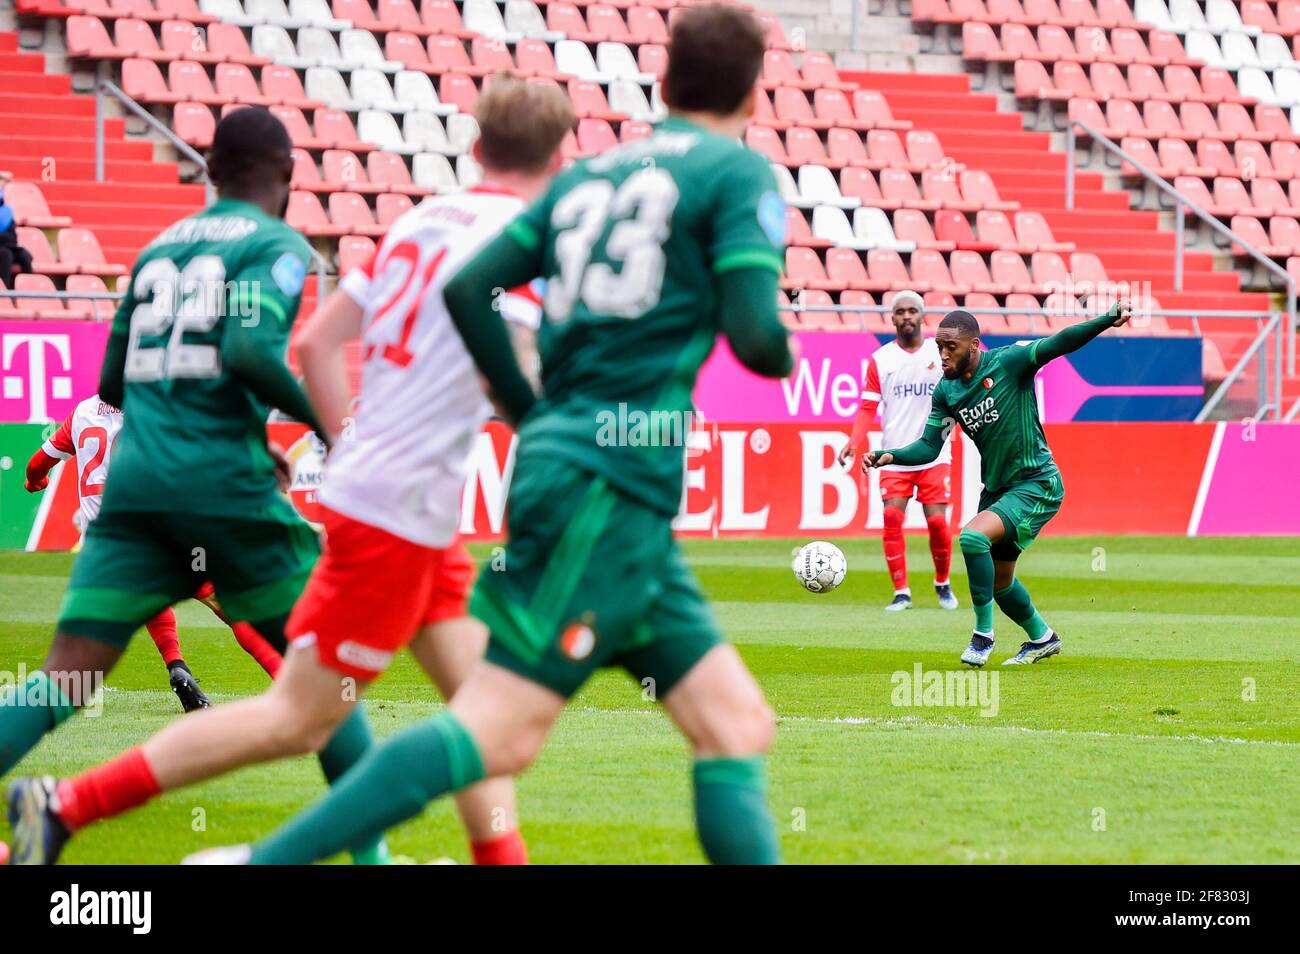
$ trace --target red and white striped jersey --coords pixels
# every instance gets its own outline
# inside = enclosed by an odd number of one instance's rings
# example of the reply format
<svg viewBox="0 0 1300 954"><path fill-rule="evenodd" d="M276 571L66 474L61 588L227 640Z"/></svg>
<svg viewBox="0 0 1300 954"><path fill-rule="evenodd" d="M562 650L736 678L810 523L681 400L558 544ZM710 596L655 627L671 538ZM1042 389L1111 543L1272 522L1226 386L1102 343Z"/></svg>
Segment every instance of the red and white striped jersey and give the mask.
<svg viewBox="0 0 1300 954"><path fill-rule="evenodd" d="M449 316L441 292L451 276L525 207L523 199L486 182L463 193L431 197L395 220L369 263L344 275L339 287L364 309L362 336L363 356L359 404L353 420L329 455L318 499L334 510L423 546L442 547L452 542L457 526L468 453L491 412L476 368ZM541 319L540 299L532 288L525 287L501 294L498 305L505 319L537 328Z"/></svg>
<svg viewBox="0 0 1300 954"><path fill-rule="evenodd" d="M936 343L932 338L926 338L915 352L907 352L894 340L877 349L870 358L862 398L863 403L878 402L883 429L883 446L891 448L903 447L921 437L930 411L932 393L942 374L941 359ZM938 457L933 463L917 466L888 465L882 470L913 471L951 462L951 445L946 441Z"/></svg>
<svg viewBox="0 0 1300 954"><path fill-rule="evenodd" d="M48 456L61 460L76 459L80 505L80 529L84 529L99 513L113 445L123 424L123 415L120 410L104 402L96 394L79 402L52 436L43 444L42 449Z"/></svg>

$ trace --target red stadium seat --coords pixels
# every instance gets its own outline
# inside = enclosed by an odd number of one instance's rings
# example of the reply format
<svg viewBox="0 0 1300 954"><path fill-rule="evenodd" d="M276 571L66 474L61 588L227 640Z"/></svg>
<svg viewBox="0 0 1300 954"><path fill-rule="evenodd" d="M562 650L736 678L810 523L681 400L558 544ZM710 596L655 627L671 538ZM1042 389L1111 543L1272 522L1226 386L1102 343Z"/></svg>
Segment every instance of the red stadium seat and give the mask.
<svg viewBox="0 0 1300 954"><path fill-rule="evenodd" d="M976 234L981 248L1008 250L1021 254L1026 254L1034 250L1022 245L1015 234L1012 223L1005 212L1000 210L982 209L976 215Z"/></svg>
<svg viewBox="0 0 1300 954"><path fill-rule="evenodd" d="M780 164L785 164L788 160L784 146L775 131L769 127L750 125L746 131L746 143L749 148L753 149L766 157L771 161Z"/></svg>
<svg viewBox="0 0 1300 954"><path fill-rule="evenodd" d="M439 79L438 90L439 100L443 103L455 105L460 112L472 114L477 101L478 89L474 82L469 76L459 73L443 73Z"/></svg>
<svg viewBox="0 0 1300 954"><path fill-rule="evenodd" d="M374 9L367 0L332 0L331 7L331 12L336 19L352 21L354 28L380 32L394 28L376 16Z"/></svg>
<svg viewBox="0 0 1300 954"><path fill-rule="evenodd" d="M19 245L31 255L33 271L40 274L63 275L76 272L76 265L67 265L58 261L44 232L39 228L20 226L15 229Z"/></svg>
<svg viewBox="0 0 1300 954"><path fill-rule="evenodd" d="M168 73L169 83L172 93L179 95L186 101L199 102L215 105L222 105L235 101L219 94L215 90L204 66L195 62L184 60L176 60L169 64Z"/></svg>
<svg viewBox="0 0 1300 954"><path fill-rule="evenodd" d="M826 253L826 270L829 280L838 287L861 289L870 287L871 283L858 252L847 248L829 248Z"/></svg>
<svg viewBox="0 0 1300 954"><path fill-rule="evenodd" d="M875 248L868 251L867 256L868 273L873 286L872 290L880 291L909 289L923 293L930 288L925 282L912 279L897 252L890 249Z"/></svg>
<svg viewBox="0 0 1300 954"><path fill-rule="evenodd" d="M788 245L811 248L829 248L832 243L828 240L814 237L808 222L801 210L788 205L786 210L787 232L786 240Z"/></svg>
<svg viewBox="0 0 1300 954"><path fill-rule="evenodd" d="M869 124L873 129L911 129L911 122L895 120L888 104L878 91L858 89L853 94L853 108L855 116L860 122Z"/></svg>
<svg viewBox="0 0 1300 954"><path fill-rule="evenodd" d="M602 118L611 121L617 121L628 117L610 109L604 91L600 84L591 81L572 79L567 84L568 92L575 112L579 118L588 117Z"/></svg>
<svg viewBox="0 0 1300 954"><path fill-rule="evenodd" d="M1087 282L1097 286L1107 282L1107 273L1098 256L1092 253L1075 252L1070 255L1070 271L1073 281L1077 284Z"/></svg>
<svg viewBox="0 0 1300 954"><path fill-rule="evenodd" d="M900 241L914 243L917 248L929 248L941 251L952 251L955 247L954 242L945 236L938 236L931 226L930 222L925 213L917 209L899 208L893 212L893 225L896 238ZM935 213L937 218L941 213Z"/></svg>
<svg viewBox="0 0 1300 954"><path fill-rule="evenodd" d="M971 289L964 287L953 279L942 253L933 249L918 249L911 254L910 269L915 287L955 294L962 294Z"/></svg>
<svg viewBox="0 0 1300 954"><path fill-rule="evenodd" d="M134 100L144 103L178 103L188 98L170 91L155 61L137 58L131 58L123 61L121 77L123 90Z"/></svg>
<svg viewBox="0 0 1300 954"><path fill-rule="evenodd" d="M476 36L472 42L472 60L474 68L486 74L500 70L514 73L516 65L510 54L509 48L498 40L482 36Z"/></svg>
<svg viewBox="0 0 1300 954"><path fill-rule="evenodd" d="M957 210L961 212L975 212L981 207L980 203L964 199L959 190L956 177L952 169L928 169L921 174L922 195L924 199L938 203L940 207Z"/></svg>
<svg viewBox="0 0 1300 954"><path fill-rule="evenodd" d="M851 129L833 128L828 131L827 149L829 157L836 165L869 165L869 160L864 145L857 132Z"/></svg>
<svg viewBox="0 0 1300 954"><path fill-rule="evenodd" d="M548 29L566 34L569 39L591 43L597 42L599 38L589 30L587 23L578 7L572 3L564 2L548 3L546 22Z"/></svg>
<svg viewBox="0 0 1300 954"><path fill-rule="evenodd" d="M614 6L608 4L594 3L587 7L587 24L590 31L598 40L626 42L631 42L629 29L622 16Z"/></svg>
<svg viewBox="0 0 1300 954"><path fill-rule="evenodd" d="M803 53L801 64L801 75L806 84L812 84L814 88L833 90L856 90L856 84L841 81L838 71L829 55L820 51L810 50Z"/></svg>
<svg viewBox="0 0 1300 954"><path fill-rule="evenodd" d="M878 312L864 311L860 312L846 312L841 315L845 325L851 328L858 328L872 332L892 334L893 329L885 315ZM876 306L877 302L871 292L859 289L846 289L840 293L839 305L847 307L868 308Z"/></svg>
<svg viewBox="0 0 1300 954"><path fill-rule="evenodd" d="M454 0L421 0L420 13L421 23L431 31L439 34L456 36L462 39L470 39L476 34L465 28L458 8ZM384 10L385 0L380 0L380 9Z"/></svg>
<svg viewBox="0 0 1300 954"><path fill-rule="evenodd" d="M777 119L783 122L813 128L827 128L830 123L815 116L807 95L803 90L791 87L778 87L774 92L773 100L774 112ZM765 95L761 98L766 99Z"/></svg>
<svg viewBox="0 0 1300 954"><path fill-rule="evenodd" d="M62 229L58 232L57 241L60 261L70 269L80 273L100 275L118 275L127 273L127 268L121 264L111 264L107 262L101 246L94 233L85 228L72 227Z"/></svg>
<svg viewBox="0 0 1300 954"><path fill-rule="evenodd" d="M829 289L838 287L838 283L831 281L827 276L826 271L816 253L813 249L792 247L786 249L786 276L782 283L782 287L791 288L812 288Z"/></svg>
<svg viewBox="0 0 1300 954"><path fill-rule="evenodd" d="M1041 213L1036 211L1020 211L1015 213L1014 221L1018 244L1022 247L1035 251L1069 252L1074 250L1074 243L1062 243L1056 241L1049 224Z"/></svg>
<svg viewBox="0 0 1300 954"><path fill-rule="evenodd" d="M384 45L384 54L387 59L401 63L408 69L433 73L442 72L442 68L435 69L430 62L428 52L424 44L415 34L402 31L393 31L386 35Z"/></svg>
<svg viewBox="0 0 1300 954"><path fill-rule="evenodd" d="M428 62L432 72L457 72L472 76L484 76L487 71L473 65L463 43L459 39L449 36L429 36L427 42Z"/></svg>
<svg viewBox="0 0 1300 954"><path fill-rule="evenodd" d="M924 168L945 166L951 169L954 165L946 156L937 136L928 130L912 130L907 132L905 137L908 160L914 166Z"/></svg>
<svg viewBox="0 0 1300 954"><path fill-rule="evenodd" d="M338 269L340 277L357 268L365 266L376 252L376 242L367 236L344 236L339 239L338 254Z"/></svg>
<svg viewBox="0 0 1300 954"><path fill-rule="evenodd" d="M188 103L179 103L174 107L173 114L172 127L178 137L190 145L199 148L207 148L211 145L216 123L210 108L202 104Z"/></svg>
<svg viewBox="0 0 1300 954"><path fill-rule="evenodd" d="M941 206L938 200L922 198L912 174L902 169L888 168L880 171L879 178L881 192L886 199L894 201L903 207L935 211Z"/></svg>
<svg viewBox="0 0 1300 954"><path fill-rule="evenodd" d="M1051 252L1034 252L1031 258L1031 267L1032 281L1039 286L1062 287L1069 283L1069 272L1064 261L1059 254Z"/></svg>
<svg viewBox="0 0 1300 954"><path fill-rule="evenodd" d="M290 185L292 190L303 190L317 192L333 190L323 182L320 171L311 156L306 150L299 148L294 148L291 152L293 163L293 168Z"/></svg>
<svg viewBox="0 0 1300 954"><path fill-rule="evenodd" d="M14 301L15 308L19 311L35 314L42 317L66 317L66 310L61 300L56 298L19 298ZM20 274L14 277L14 292L53 292L57 290L51 278L42 274Z"/></svg>
<svg viewBox="0 0 1300 954"><path fill-rule="evenodd" d="M629 120L620 124L619 134L621 143L625 143L647 139L653 134L653 128L649 123L642 121L633 121Z"/></svg>
<svg viewBox="0 0 1300 954"><path fill-rule="evenodd" d="M1235 234L1253 247L1255 251L1270 257L1284 257L1290 253L1290 247L1284 244L1275 245L1258 219L1249 215L1233 215L1230 221L1230 227ZM1247 254L1244 247L1236 242L1232 242L1231 249L1233 254L1239 256Z"/></svg>
<svg viewBox="0 0 1300 954"><path fill-rule="evenodd" d="M580 151L585 155L596 155L618 144L618 140L610 124L603 119L585 118L579 121L577 132L577 140Z"/></svg>
<svg viewBox="0 0 1300 954"><path fill-rule="evenodd" d="M116 20L114 31L114 41L118 49L131 56L164 61L176 58L176 54L165 52L161 49L150 25L142 20L130 18Z"/></svg>
<svg viewBox="0 0 1300 954"><path fill-rule="evenodd" d="M70 57L94 59L123 58L129 55L118 49L109 36L102 22L95 17L83 16L70 16L66 23L66 36L67 52Z"/></svg>
<svg viewBox="0 0 1300 954"><path fill-rule="evenodd" d="M413 207L414 203L409 196L397 193L385 193L376 196L376 221L381 228L386 229L398 218Z"/></svg>
<svg viewBox="0 0 1300 954"><path fill-rule="evenodd" d="M839 182L842 195L848 198L857 198L863 206L890 209L898 208L900 203L887 201L881 193L876 180L871 171L865 168L845 167L840 171Z"/></svg>
<svg viewBox="0 0 1300 954"><path fill-rule="evenodd" d="M545 41L534 39L521 39L516 47L516 67L518 72L525 76L542 76L552 78L558 78L560 74L556 66L550 46Z"/></svg>
<svg viewBox="0 0 1300 954"><path fill-rule="evenodd" d="M980 291L1000 295L1008 294L1013 290L1011 285L995 281L991 276L982 256L974 251L958 249L950 255L950 264L953 281L969 290Z"/></svg>
<svg viewBox="0 0 1300 954"><path fill-rule="evenodd" d="M365 167L354 152L343 149L327 149L322 155L322 176L325 183L338 191L349 191L362 194L384 191L384 186L374 186L370 181Z"/></svg>
<svg viewBox="0 0 1300 954"><path fill-rule="evenodd" d="M66 299L65 303L68 317L109 319L113 313L116 302L106 299ZM66 279L65 290L72 293L92 293L105 294L108 290L100 277L92 274L71 275Z"/></svg>
<svg viewBox="0 0 1300 954"><path fill-rule="evenodd" d="M830 168L838 168L839 164L830 158L827 154L821 140L816 131L802 127L791 127L786 134L786 149L790 162L798 164L814 164L826 166Z"/></svg>
<svg viewBox="0 0 1300 954"><path fill-rule="evenodd" d="M664 45L657 43L644 43L638 48L637 55L638 68L641 72L653 75L657 78L661 78L667 66L667 51Z"/></svg>
<svg viewBox="0 0 1300 954"><path fill-rule="evenodd" d="M347 234L361 234L376 237L383 235L387 228L377 225L372 213L363 196L356 193L343 191L331 193L329 197L329 216L331 224L335 227L343 229Z"/></svg>
<svg viewBox="0 0 1300 954"><path fill-rule="evenodd" d="M224 97L226 101L252 105L267 106L274 104L276 100L272 97L263 95L248 67L242 64L230 63L220 63L215 68L215 89Z"/></svg>
<svg viewBox="0 0 1300 954"><path fill-rule="evenodd" d="M996 243L977 239L966 214L955 209L943 209L935 213L935 235L938 240L949 244L953 248L985 252L990 252L999 247Z"/></svg>
<svg viewBox="0 0 1300 954"><path fill-rule="evenodd" d="M958 176L962 195L965 201L977 207L1007 211L1019 209L1019 203L1014 201L1005 201L1000 198L997 189L988 173L982 170L965 169L959 172Z"/></svg>
<svg viewBox="0 0 1300 954"><path fill-rule="evenodd" d="M897 133L891 130L873 129L867 133L866 146L871 166L878 169L889 167L911 171L915 168L908 158ZM915 171L920 171L918 167Z"/></svg>
<svg viewBox="0 0 1300 954"><path fill-rule="evenodd" d="M962 55L965 60L976 62L984 61L991 62L1012 62L1016 60L1016 55L1004 51L993 28L987 23L966 21L962 27Z"/></svg>
<svg viewBox="0 0 1300 954"><path fill-rule="evenodd" d="M367 154L367 173L372 184L377 187L383 187L387 192L419 196L428 195L429 189L413 184L408 166L402 157L394 153L377 150Z"/></svg>
<svg viewBox="0 0 1300 954"><path fill-rule="evenodd" d="M659 11L647 6L633 6L628 9L627 20L632 42L667 45L669 38L668 30Z"/></svg>
<svg viewBox="0 0 1300 954"><path fill-rule="evenodd" d="M1023 256L1017 252L1000 250L991 253L991 274L993 281L1010 287L1013 293L1039 294L1044 291L1043 287L1032 279L1026 266Z"/></svg>
<svg viewBox="0 0 1300 954"><path fill-rule="evenodd" d="M1294 217L1286 216L1274 216L1270 219L1268 237L1270 242L1273 246L1282 247L1288 249L1287 255L1300 252L1300 223Z"/></svg>
<svg viewBox="0 0 1300 954"><path fill-rule="evenodd" d="M269 61L263 57L254 56L242 31L237 25L214 22L208 25L206 35L206 53L212 57L216 57L229 62L240 62L250 66L257 65L267 65ZM188 58L202 61L201 57L192 52ZM167 29L171 24L163 24L163 36L167 37ZM191 40L192 50L195 43ZM203 38L199 37L200 46Z"/></svg>

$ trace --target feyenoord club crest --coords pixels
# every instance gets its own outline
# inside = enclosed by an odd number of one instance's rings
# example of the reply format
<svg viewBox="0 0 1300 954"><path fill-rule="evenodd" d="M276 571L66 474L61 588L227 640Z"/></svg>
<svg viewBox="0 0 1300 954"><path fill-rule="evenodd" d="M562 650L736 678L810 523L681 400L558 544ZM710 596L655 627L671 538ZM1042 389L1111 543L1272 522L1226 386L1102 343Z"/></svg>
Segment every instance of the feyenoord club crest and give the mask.
<svg viewBox="0 0 1300 954"><path fill-rule="evenodd" d="M590 614L585 614L583 620L571 623L562 633L560 637L560 647L566 656L575 661L584 659L590 655L594 648L596 638L594 632L589 624Z"/></svg>
<svg viewBox="0 0 1300 954"><path fill-rule="evenodd" d="M994 384L994 380L990 377L985 377L982 382L982 386L987 390L993 389Z"/></svg>

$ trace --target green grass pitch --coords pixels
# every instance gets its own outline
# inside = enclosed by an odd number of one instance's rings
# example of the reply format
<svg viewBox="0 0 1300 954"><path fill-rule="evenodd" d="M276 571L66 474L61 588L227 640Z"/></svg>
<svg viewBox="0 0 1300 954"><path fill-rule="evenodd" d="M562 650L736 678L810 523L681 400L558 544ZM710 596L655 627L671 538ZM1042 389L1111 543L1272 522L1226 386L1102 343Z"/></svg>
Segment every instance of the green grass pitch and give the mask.
<svg viewBox="0 0 1300 954"><path fill-rule="evenodd" d="M1295 662L1300 649L1300 541L1289 539L1047 538L1022 558L1022 575L1045 618L1064 636L1064 654L1028 668L998 666L1020 643L1020 631L999 615L997 647L983 705L916 705L900 674L954 670L972 624L959 565L955 583L963 609L947 614L934 603L925 538L908 538L916 609L896 615L880 611L890 595L878 538L843 542L850 570L844 586L823 597L802 592L788 570L794 540L692 541L684 545L726 631L762 684L781 722L770 768L770 801L787 862L1024 863L1300 862L1300 816L1289 793L1300 774L1300 697ZM524 830L535 863L701 862L693 833L687 748L628 676L608 671L583 690L558 725L542 758L518 783ZM63 855L66 863L173 862L199 848L252 840L324 790L313 758L249 769L163 798L140 811L82 832ZM138 742L180 713L153 645L141 633L112 677L100 718L76 717L39 746L17 772L71 774ZM0 670L42 660L72 560L69 555L0 553ZM192 602L179 608L183 651L216 701L260 691L266 679L204 607ZM370 693L367 709L380 736L440 708L412 661L404 656ZM468 852L449 801L389 834L394 851L423 861L445 856L464 862Z"/></svg>

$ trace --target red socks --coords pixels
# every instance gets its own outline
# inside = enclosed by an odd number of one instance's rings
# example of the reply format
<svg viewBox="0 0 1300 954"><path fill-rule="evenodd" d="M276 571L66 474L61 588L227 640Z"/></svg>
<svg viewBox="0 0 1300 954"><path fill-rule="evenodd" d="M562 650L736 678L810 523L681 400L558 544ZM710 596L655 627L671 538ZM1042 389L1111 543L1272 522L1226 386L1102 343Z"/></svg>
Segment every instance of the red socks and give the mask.
<svg viewBox="0 0 1300 954"><path fill-rule="evenodd" d="M517 829L493 839L470 843L475 865L524 865L528 864L526 845L520 833Z"/></svg>
<svg viewBox="0 0 1300 954"><path fill-rule="evenodd" d="M60 782L57 789L59 804L58 815L66 827L73 832L94 821L113 816L142 804L159 793L159 786L139 747L129 750L113 760L73 778Z"/></svg>
<svg viewBox="0 0 1300 954"><path fill-rule="evenodd" d="M927 518L930 541L930 547L935 568L935 585L941 585L949 582L949 576L951 556L951 533L947 518L942 514L937 514Z"/></svg>
<svg viewBox="0 0 1300 954"><path fill-rule="evenodd" d="M903 529L905 512L895 507L885 506L884 513L883 548L888 569L896 592L908 589L908 582L906 564L906 547Z"/></svg>
<svg viewBox="0 0 1300 954"><path fill-rule="evenodd" d="M147 631L168 666L176 662L183 662L178 640L176 618L173 609L168 607L146 624Z"/></svg>
<svg viewBox="0 0 1300 954"><path fill-rule="evenodd" d="M276 677L283 661L281 656L248 622L231 623L231 628L240 647L247 653L265 670L273 681Z"/></svg>

